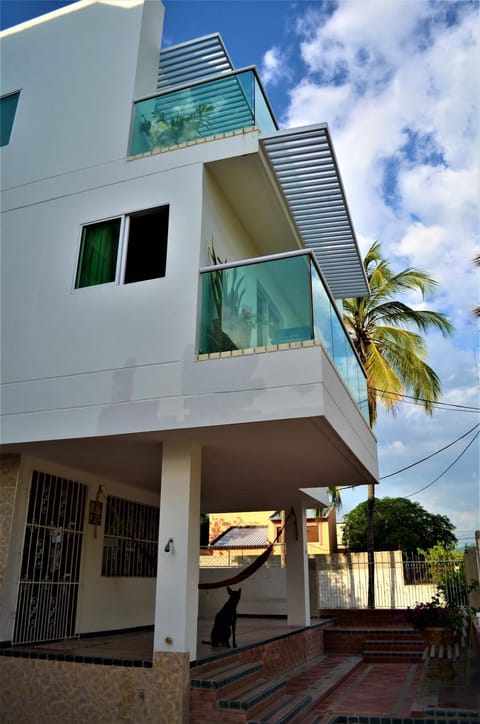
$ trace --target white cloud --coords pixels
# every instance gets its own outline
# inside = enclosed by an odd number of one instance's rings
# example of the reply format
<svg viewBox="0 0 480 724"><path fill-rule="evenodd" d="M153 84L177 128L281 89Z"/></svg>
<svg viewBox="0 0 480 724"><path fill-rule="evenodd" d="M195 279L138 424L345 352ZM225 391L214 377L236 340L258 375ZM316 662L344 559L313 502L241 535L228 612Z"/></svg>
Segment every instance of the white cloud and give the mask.
<svg viewBox="0 0 480 724"><path fill-rule="evenodd" d="M281 80L284 80L287 75L288 77L288 67L279 48L274 46L265 52L262 60L262 64L260 74L262 81L265 85L271 84L275 84Z"/></svg>
<svg viewBox="0 0 480 724"><path fill-rule="evenodd" d="M403 2L399 0L345 0L329 11L326 6L310 6L297 22L299 52L307 70L290 90L290 103L283 122L290 126L329 122L353 220L362 252L376 239L381 240L384 252L397 271L408 266L422 267L440 283L436 293L424 302L418 296L407 298L406 303L447 313L456 326L455 335L445 340L438 332L427 335L428 361L441 378L444 402L479 407L478 382L477 325L471 311L478 302L480 272L472 263L479 234L479 109L480 25L476 3ZM474 424L472 413L436 410L431 419L419 407L404 403L396 417L381 413L375 431L378 437L381 476L387 474L448 444ZM450 470L417 498L426 509L449 516L458 528L473 530L479 527L478 439ZM379 485L378 496L407 495L432 481L463 450L461 442L452 450ZM366 489L343 496L347 508L366 498Z"/></svg>

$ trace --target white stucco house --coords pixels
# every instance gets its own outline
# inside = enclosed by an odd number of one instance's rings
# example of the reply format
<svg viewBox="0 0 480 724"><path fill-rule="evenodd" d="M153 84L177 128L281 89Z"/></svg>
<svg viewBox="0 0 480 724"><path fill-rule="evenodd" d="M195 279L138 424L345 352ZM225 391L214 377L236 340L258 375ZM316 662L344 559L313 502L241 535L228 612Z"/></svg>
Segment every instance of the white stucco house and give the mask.
<svg viewBox="0 0 480 724"><path fill-rule="evenodd" d="M83 0L1 33L2 89L1 356L2 530L0 541L0 642L6 646L154 625L154 667L179 673L180 683L159 694L166 711L183 699L187 661L196 659L200 513L295 509L299 524L297 538L287 529L288 617L292 624L307 625L310 621L304 511L332 485L362 485L378 479L376 441L368 424L365 375L341 322L341 299L369 293L327 124L280 131L255 68L235 70L218 34L160 50L164 8L159 0ZM0 657L19 685L26 667L60 663ZM63 663L54 675L68 677L74 664Z"/></svg>

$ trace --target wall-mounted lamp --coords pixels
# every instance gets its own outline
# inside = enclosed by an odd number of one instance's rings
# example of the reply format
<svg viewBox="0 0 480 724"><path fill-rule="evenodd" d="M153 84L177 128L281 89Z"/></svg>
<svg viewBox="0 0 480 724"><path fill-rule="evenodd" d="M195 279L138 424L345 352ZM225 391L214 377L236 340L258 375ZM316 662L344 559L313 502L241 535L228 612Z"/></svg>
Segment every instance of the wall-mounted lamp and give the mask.
<svg viewBox="0 0 480 724"><path fill-rule="evenodd" d="M173 542L174 544L173 538L169 538L169 539L166 544L164 549L166 553L167 552L173 552Z"/></svg>

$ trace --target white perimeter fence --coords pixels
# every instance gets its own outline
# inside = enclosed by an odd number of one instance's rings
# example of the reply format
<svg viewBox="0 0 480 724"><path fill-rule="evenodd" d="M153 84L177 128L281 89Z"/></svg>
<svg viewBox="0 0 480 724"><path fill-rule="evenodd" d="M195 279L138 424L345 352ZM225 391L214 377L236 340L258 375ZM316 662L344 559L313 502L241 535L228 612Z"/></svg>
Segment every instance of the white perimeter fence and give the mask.
<svg viewBox="0 0 480 724"><path fill-rule="evenodd" d="M437 593L438 584L447 585L449 600L464 605L463 570L462 564L454 561L439 561L432 563L414 559L405 559L401 551L375 552L375 608L404 608L428 601ZM314 556L309 559L310 593L312 614L315 610L341 608L366 608L368 604L368 559L366 553L339 553ZM280 557L271 556L268 562L242 583L242 603L246 613L264 615L286 613L286 568L280 564ZM200 581L223 580L235 575L255 559L259 553L241 556L238 552L231 556L201 556ZM202 592L200 603L204 602L208 609L215 606L225 595L223 589L214 589L216 592Z"/></svg>

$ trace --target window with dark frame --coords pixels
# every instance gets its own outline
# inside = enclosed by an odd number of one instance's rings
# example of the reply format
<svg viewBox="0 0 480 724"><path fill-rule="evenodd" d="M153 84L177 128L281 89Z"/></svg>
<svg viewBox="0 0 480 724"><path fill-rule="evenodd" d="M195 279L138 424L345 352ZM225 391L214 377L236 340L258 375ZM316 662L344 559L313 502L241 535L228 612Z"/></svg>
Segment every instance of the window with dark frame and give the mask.
<svg viewBox="0 0 480 724"><path fill-rule="evenodd" d="M159 508L111 496L108 496L106 505L102 569L102 577L155 577L157 567Z"/></svg>
<svg viewBox="0 0 480 724"><path fill-rule="evenodd" d="M75 283L75 289L109 283L129 283L164 277L166 272L166 267L169 209L168 205L148 210L85 225L82 232Z"/></svg>

